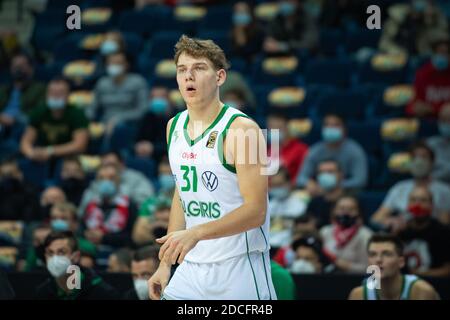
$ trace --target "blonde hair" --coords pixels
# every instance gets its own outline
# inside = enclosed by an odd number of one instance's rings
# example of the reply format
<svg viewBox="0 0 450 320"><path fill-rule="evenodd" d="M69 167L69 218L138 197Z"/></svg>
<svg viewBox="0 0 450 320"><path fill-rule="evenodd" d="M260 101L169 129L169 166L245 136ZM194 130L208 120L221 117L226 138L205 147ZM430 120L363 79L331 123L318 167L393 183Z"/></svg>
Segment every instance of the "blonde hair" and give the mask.
<svg viewBox="0 0 450 320"><path fill-rule="evenodd" d="M199 39L191 38L183 34L178 41L175 46L175 54L174 58L175 64L177 64L179 57L183 52L195 58L205 57L211 61L216 70L224 69L226 70L229 68L229 64L226 58L223 50L215 43L211 40L203 40Z"/></svg>

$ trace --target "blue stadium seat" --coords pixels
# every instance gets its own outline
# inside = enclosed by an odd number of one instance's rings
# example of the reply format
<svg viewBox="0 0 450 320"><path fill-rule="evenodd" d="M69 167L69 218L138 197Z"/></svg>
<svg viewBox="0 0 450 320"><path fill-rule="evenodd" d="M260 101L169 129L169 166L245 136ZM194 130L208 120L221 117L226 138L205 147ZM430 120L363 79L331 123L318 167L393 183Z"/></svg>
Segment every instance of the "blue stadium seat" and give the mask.
<svg viewBox="0 0 450 320"><path fill-rule="evenodd" d="M35 26L32 33L31 42L36 49L40 51L46 51L51 52L53 49L56 42L63 37L63 35L67 33L66 24L66 14L65 10L57 10L49 12L44 12L37 15L35 19Z"/></svg>
<svg viewBox="0 0 450 320"><path fill-rule="evenodd" d="M178 40L182 34L182 32L174 31L161 31L153 36L151 39L151 44L149 50L149 57L156 59L173 58L174 52L174 48L175 44Z"/></svg>
<svg viewBox="0 0 450 320"><path fill-rule="evenodd" d="M360 92L356 92L352 90L340 91L328 92L322 95L318 100L317 104L311 108L310 116L320 120L328 113L334 113L339 115L348 120L362 120L364 117L364 111L367 104L365 95Z"/></svg>
<svg viewBox="0 0 450 320"><path fill-rule="evenodd" d="M122 12L119 18L119 28L121 31L137 33L144 37L148 37L155 33L161 29L161 24L165 19L169 19L170 9L169 11L164 7L152 7L152 9L136 11L137 10L131 10Z"/></svg>
<svg viewBox="0 0 450 320"><path fill-rule="evenodd" d="M213 6L209 7L206 16L199 22L198 30L220 30L227 31L231 29L232 23L232 10L230 6Z"/></svg>
<svg viewBox="0 0 450 320"><path fill-rule="evenodd" d="M127 32L124 32L123 35L126 46L127 53L131 56L133 57L137 57L141 51L142 46L143 44L143 40L141 36L139 34Z"/></svg>
<svg viewBox="0 0 450 320"><path fill-rule="evenodd" d="M351 53L365 47L373 48L377 48L378 44L381 34L381 30L373 29L375 30L363 29L358 29L354 30L350 30L346 35L345 42L345 48L348 53Z"/></svg>
<svg viewBox="0 0 450 320"><path fill-rule="evenodd" d="M197 37L203 39L210 39L212 40L223 49L226 55L230 55L230 42L228 30L203 30L198 32Z"/></svg>
<svg viewBox="0 0 450 320"><path fill-rule="evenodd" d="M408 69L408 63L402 68L396 70L388 71L383 71L385 72L375 70L372 68L371 61L369 60L358 68L357 74L354 80L355 84L368 83L379 83L388 85L391 84L405 83L407 81Z"/></svg>
<svg viewBox="0 0 450 320"><path fill-rule="evenodd" d="M57 76L61 75L62 69L64 64L61 62L54 62L56 63L52 63L44 65L36 65L35 68L35 75L38 80L46 82Z"/></svg>
<svg viewBox="0 0 450 320"><path fill-rule="evenodd" d="M26 181L32 184L40 189L44 188L49 178L49 167L48 163L35 162L25 158L21 158L18 162L20 168Z"/></svg>
<svg viewBox="0 0 450 320"><path fill-rule="evenodd" d="M358 199L361 205L364 216L363 216L365 223L371 222L370 221L370 219L374 212L379 208L383 201L386 195L386 192L380 191L364 191L359 194Z"/></svg>
<svg viewBox="0 0 450 320"><path fill-rule="evenodd" d="M380 121L373 120L371 121L349 121L347 124L347 135L351 138L358 142L367 154L376 156L381 157L381 144L382 142L380 134Z"/></svg>
<svg viewBox="0 0 450 320"><path fill-rule="evenodd" d="M84 34L76 33L72 33L64 38L56 42L53 51L53 57L55 61L66 62L78 59L84 59L87 57L83 50L79 45L81 40L84 36Z"/></svg>
<svg viewBox="0 0 450 320"><path fill-rule="evenodd" d="M352 66L349 60L345 60L329 59L325 60L319 59L308 62L305 73L305 84L322 84L333 85L337 87L347 87L350 83L352 70Z"/></svg>
<svg viewBox="0 0 450 320"><path fill-rule="evenodd" d="M341 30L331 29L322 29L320 32L320 41L319 50L323 55L328 56L338 56L342 54L344 49L343 45L344 41L344 36Z"/></svg>
<svg viewBox="0 0 450 320"><path fill-rule="evenodd" d="M132 125L129 123L122 122L122 123L117 124L110 139L109 144L109 149L114 150L119 152L132 150L134 146L135 138L136 133L137 129L136 125Z"/></svg>
<svg viewBox="0 0 450 320"><path fill-rule="evenodd" d="M129 168L134 169L140 172L146 176L149 180L153 180L155 178L156 174L156 165L153 159L147 159L136 157L129 157L126 161L126 166Z"/></svg>

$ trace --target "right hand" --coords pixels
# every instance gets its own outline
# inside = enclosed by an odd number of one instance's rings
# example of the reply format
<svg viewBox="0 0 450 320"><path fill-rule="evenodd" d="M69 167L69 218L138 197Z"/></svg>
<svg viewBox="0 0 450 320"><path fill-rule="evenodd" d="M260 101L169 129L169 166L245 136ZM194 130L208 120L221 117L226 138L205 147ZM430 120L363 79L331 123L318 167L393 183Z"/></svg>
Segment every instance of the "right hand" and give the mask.
<svg viewBox="0 0 450 320"><path fill-rule="evenodd" d="M151 300L161 300L161 294L165 289L168 283L170 276L171 268L170 264L166 264L163 262L161 262L159 267L153 275L148 281L149 292L149 296Z"/></svg>

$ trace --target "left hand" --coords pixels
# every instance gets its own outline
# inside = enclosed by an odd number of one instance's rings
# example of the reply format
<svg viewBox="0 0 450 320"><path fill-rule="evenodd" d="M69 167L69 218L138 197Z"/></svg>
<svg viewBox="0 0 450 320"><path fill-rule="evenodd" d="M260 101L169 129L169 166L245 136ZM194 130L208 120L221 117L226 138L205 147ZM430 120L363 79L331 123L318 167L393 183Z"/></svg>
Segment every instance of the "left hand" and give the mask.
<svg viewBox="0 0 450 320"><path fill-rule="evenodd" d="M178 262L180 264L183 262L184 258L189 251L197 244L200 238L196 229L192 227L191 229L172 232L163 237L155 240L162 245L159 252L159 259L162 261L166 261L169 263L174 264Z"/></svg>

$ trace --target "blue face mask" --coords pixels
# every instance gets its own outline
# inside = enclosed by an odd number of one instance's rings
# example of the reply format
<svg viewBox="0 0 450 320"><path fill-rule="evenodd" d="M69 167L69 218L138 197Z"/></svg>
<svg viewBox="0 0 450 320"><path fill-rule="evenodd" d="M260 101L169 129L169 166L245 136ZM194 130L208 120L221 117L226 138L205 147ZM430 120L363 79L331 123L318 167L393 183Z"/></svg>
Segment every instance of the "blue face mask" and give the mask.
<svg viewBox="0 0 450 320"><path fill-rule="evenodd" d="M283 199L288 197L289 195L289 188L287 187L275 187L270 189L269 194L270 197L276 199Z"/></svg>
<svg viewBox="0 0 450 320"><path fill-rule="evenodd" d="M156 114L164 114L167 110L169 104L166 98L154 98L152 99L151 99L149 104L150 108L150 111Z"/></svg>
<svg viewBox="0 0 450 320"><path fill-rule="evenodd" d="M320 173L317 178L319 186L323 189L327 191L332 189L336 187L337 183L337 178L335 174L323 172L324 173Z"/></svg>
<svg viewBox="0 0 450 320"><path fill-rule="evenodd" d="M252 21L252 17L247 13L243 13L237 13L233 14L233 21L234 25L239 26L244 26L248 25Z"/></svg>
<svg viewBox="0 0 450 320"><path fill-rule="evenodd" d="M106 56L117 52L119 48L118 44L115 41L111 40L107 40L103 42L100 48L100 51L102 55Z"/></svg>
<svg viewBox="0 0 450 320"><path fill-rule="evenodd" d="M172 190L175 186L175 182L173 176L170 174L160 174L158 180L159 180L159 184L162 191L167 191Z"/></svg>
<svg viewBox="0 0 450 320"><path fill-rule="evenodd" d="M340 128L332 127L324 127L322 130L322 137L325 142L329 142L332 143L337 142L341 140L343 136L343 133L341 129Z"/></svg>
<svg viewBox="0 0 450 320"><path fill-rule="evenodd" d="M440 133L443 137L450 138L450 123L445 123L439 122L438 124L438 128Z"/></svg>
<svg viewBox="0 0 450 320"><path fill-rule="evenodd" d="M432 65L438 70L443 71L441 70L445 70L448 68L449 64L448 58L444 55L440 54L434 54L431 59Z"/></svg>
<svg viewBox="0 0 450 320"><path fill-rule="evenodd" d="M66 103L65 100L66 99L57 98L53 98L49 97L48 99L47 97L47 105L50 110L60 110L64 108Z"/></svg>
<svg viewBox="0 0 450 320"><path fill-rule="evenodd" d="M51 228L55 231L68 231L69 229L69 223L65 220L59 219L55 219L51 221Z"/></svg>
<svg viewBox="0 0 450 320"><path fill-rule="evenodd" d="M295 11L295 6L293 3L286 1L284 1L280 3L279 8L280 13L284 16L288 16L293 14Z"/></svg>
<svg viewBox="0 0 450 320"><path fill-rule="evenodd" d="M116 186L114 182L110 180L101 180L98 184L98 190L101 196L110 198L111 197L116 193Z"/></svg>

